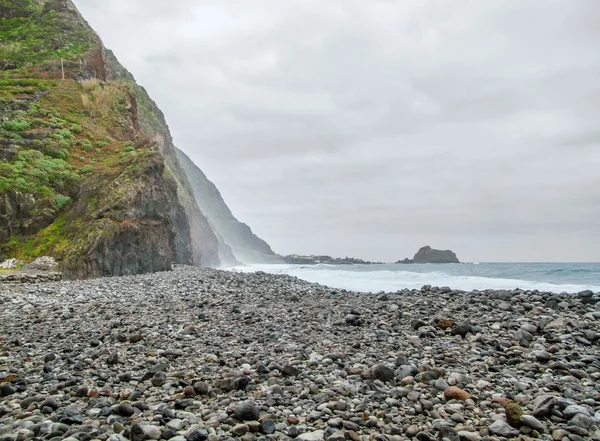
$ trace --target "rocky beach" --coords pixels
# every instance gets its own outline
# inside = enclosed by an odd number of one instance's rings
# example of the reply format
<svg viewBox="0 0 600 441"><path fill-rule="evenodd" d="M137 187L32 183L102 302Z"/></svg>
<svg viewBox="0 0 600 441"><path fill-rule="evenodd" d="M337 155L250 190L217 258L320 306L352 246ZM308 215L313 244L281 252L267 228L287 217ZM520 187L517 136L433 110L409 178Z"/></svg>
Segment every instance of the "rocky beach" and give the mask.
<svg viewBox="0 0 600 441"><path fill-rule="evenodd" d="M420 290L367 294L325 287L288 276L260 273L242 273L178 266L172 271L147 275L32 284L0 284L0 440L128 440L169 439L177 441L263 440L399 441L404 439L466 441L514 439L569 440L600 440L600 307L598 295L588 291L573 295L528 291L462 291L426 286Z"/></svg>

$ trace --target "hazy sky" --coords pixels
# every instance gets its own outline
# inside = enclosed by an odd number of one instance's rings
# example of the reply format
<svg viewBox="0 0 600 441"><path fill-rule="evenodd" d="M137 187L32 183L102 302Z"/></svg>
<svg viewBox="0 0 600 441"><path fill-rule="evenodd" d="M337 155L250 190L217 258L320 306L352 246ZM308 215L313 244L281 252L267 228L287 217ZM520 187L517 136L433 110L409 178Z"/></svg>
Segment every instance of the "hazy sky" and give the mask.
<svg viewBox="0 0 600 441"><path fill-rule="evenodd" d="M452 249L464 261L600 261L600 1L594 0L251 0L74 0L85 17L166 114L175 141L217 185L234 214L280 253L332 254L390 261L412 256L421 245Z"/></svg>

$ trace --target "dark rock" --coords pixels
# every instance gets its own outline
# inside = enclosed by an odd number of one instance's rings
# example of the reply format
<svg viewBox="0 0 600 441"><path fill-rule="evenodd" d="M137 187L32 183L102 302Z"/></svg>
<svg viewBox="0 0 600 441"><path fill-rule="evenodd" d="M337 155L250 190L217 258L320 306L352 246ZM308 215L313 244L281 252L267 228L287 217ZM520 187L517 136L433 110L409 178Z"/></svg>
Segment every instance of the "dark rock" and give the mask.
<svg viewBox="0 0 600 441"><path fill-rule="evenodd" d="M151 380L151 382L154 386L158 387L162 387L166 382L166 376L165 372L156 372L153 376Z"/></svg>
<svg viewBox="0 0 600 441"><path fill-rule="evenodd" d="M193 385L195 392L200 395L206 395L209 393L210 387L207 382L195 382Z"/></svg>
<svg viewBox="0 0 600 441"><path fill-rule="evenodd" d="M439 250L433 249L429 246L423 247L417 252L412 260L406 259L396 262L399 263L405 264L416 263L460 263L455 253L449 250Z"/></svg>
<svg viewBox="0 0 600 441"><path fill-rule="evenodd" d="M131 334L129 338L130 343L137 343L143 340L145 338L140 334Z"/></svg>
<svg viewBox="0 0 600 441"><path fill-rule="evenodd" d="M405 378L406 377L415 375L419 372L418 371L417 367L412 365L403 365L398 368L394 373L396 378L401 379Z"/></svg>
<svg viewBox="0 0 600 441"><path fill-rule="evenodd" d="M451 441L461 441L459 436L455 429L451 427L445 426L441 426L439 430L439 436L438 438Z"/></svg>
<svg viewBox="0 0 600 441"><path fill-rule="evenodd" d="M259 409L254 401L247 401L237 405L234 412L234 416L237 420L242 421L254 421L259 419L260 413Z"/></svg>
<svg viewBox="0 0 600 441"><path fill-rule="evenodd" d="M203 441L207 440L209 435L207 430L203 429L196 429L189 432L186 435L186 440L189 441Z"/></svg>
<svg viewBox="0 0 600 441"><path fill-rule="evenodd" d="M392 381L395 377L394 370L386 366L381 364L376 364L378 365L373 366L371 370L372 372L373 378L377 379L381 381L386 382Z"/></svg>
<svg viewBox="0 0 600 441"><path fill-rule="evenodd" d="M60 422L64 424L71 425L80 425L84 422L85 418L83 415L79 414L71 414L73 415L68 415L62 418L61 418Z"/></svg>
<svg viewBox="0 0 600 441"><path fill-rule="evenodd" d="M439 377L438 376L434 371L426 371L416 375L415 380L418 382L428 383L430 381L435 380Z"/></svg>
<svg viewBox="0 0 600 441"><path fill-rule="evenodd" d="M130 433L130 437L131 441L143 441L147 440L147 437L144 431L140 425L136 423L135 423L131 426Z"/></svg>
<svg viewBox="0 0 600 441"><path fill-rule="evenodd" d="M250 378L246 376L241 376L243 377L239 377L234 380L234 389L237 390L245 390L248 385L250 382Z"/></svg>
<svg viewBox="0 0 600 441"><path fill-rule="evenodd" d="M265 419L261 424L261 431L266 434L271 434L275 433L276 429L274 421L270 419Z"/></svg>
<svg viewBox="0 0 600 441"><path fill-rule="evenodd" d="M121 403L116 407L115 411L118 415L129 418L135 414L135 411L132 405L128 403Z"/></svg>
<svg viewBox="0 0 600 441"><path fill-rule="evenodd" d="M407 357L403 356L401 356L396 358L395 363L396 367L404 366L409 364Z"/></svg>
<svg viewBox="0 0 600 441"><path fill-rule="evenodd" d="M55 397L49 397L42 402L40 406L43 408L44 407L49 407L54 410L55 410L59 408L59 404Z"/></svg>
<svg viewBox="0 0 600 441"><path fill-rule="evenodd" d="M300 374L300 370L294 366L290 365L287 365L283 367L282 374L285 376L291 376L295 377L299 375Z"/></svg>
<svg viewBox="0 0 600 441"><path fill-rule="evenodd" d="M353 326L360 326L363 324L363 320L361 319L359 315L350 313L345 318L346 325L347 324Z"/></svg>
<svg viewBox="0 0 600 441"><path fill-rule="evenodd" d="M464 338L467 334L471 332L472 328L471 324L467 322L457 324L454 328L451 329L450 334L453 335L459 335Z"/></svg>
<svg viewBox="0 0 600 441"><path fill-rule="evenodd" d="M7 397L17 392L17 391L10 383L6 383L1 385L0 386L0 397Z"/></svg>

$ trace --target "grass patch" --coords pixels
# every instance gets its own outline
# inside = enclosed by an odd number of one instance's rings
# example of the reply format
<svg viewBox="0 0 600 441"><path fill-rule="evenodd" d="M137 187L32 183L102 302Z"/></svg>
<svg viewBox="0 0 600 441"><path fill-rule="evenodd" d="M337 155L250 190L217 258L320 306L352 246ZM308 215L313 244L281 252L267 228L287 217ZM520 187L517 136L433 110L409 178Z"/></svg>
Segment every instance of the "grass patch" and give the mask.
<svg viewBox="0 0 600 441"><path fill-rule="evenodd" d="M67 247L69 243L66 233L67 219L63 216L58 218L49 226L40 231L37 235L26 240L16 238L12 238L8 244L8 248L13 250L12 255L19 260L29 261L41 256L46 255L59 253Z"/></svg>
<svg viewBox="0 0 600 441"><path fill-rule="evenodd" d="M97 38L92 30L86 23L76 19L68 12L59 12L55 10L46 10L35 2L8 0L8 5L0 5L0 12L2 19L0 30L0 59L9 70L16 70L28 68L49 61L69 60L87 54L97 43ZM6 12L1 10L7 8Z"/></svg>

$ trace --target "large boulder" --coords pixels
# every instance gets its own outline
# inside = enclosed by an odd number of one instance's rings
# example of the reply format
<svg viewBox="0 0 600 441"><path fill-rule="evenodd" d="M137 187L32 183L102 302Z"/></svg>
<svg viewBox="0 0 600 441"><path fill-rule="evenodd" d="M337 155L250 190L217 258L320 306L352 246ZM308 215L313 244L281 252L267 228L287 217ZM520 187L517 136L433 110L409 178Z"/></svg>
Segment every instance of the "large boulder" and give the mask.
<svg viewBox="0 0 600 441"><path fill-rule="evenodd" d="M49 256L43 256L36 259L25 267L25 268L29 270L46 271L53 271L57 269L59 265L55 260L55 259Z"/></svg>

